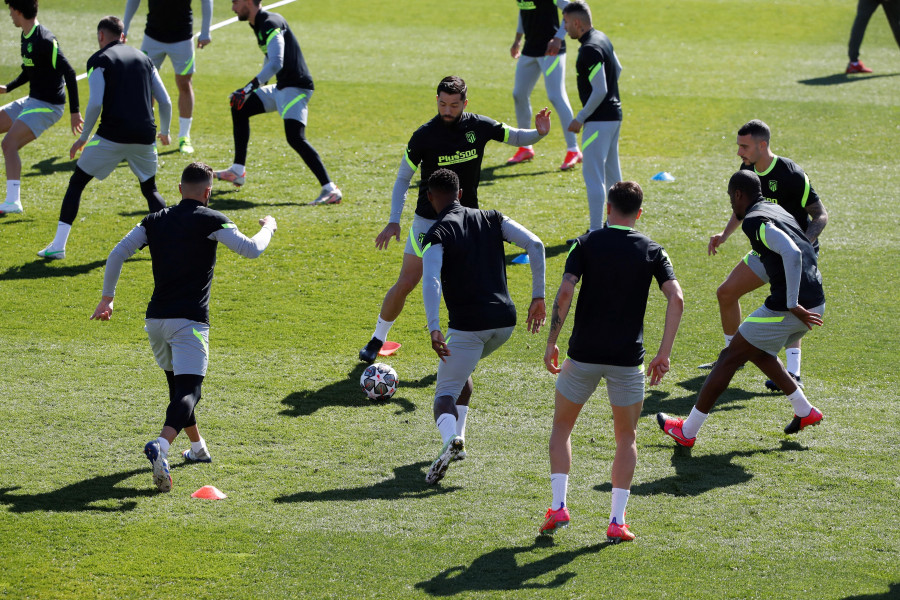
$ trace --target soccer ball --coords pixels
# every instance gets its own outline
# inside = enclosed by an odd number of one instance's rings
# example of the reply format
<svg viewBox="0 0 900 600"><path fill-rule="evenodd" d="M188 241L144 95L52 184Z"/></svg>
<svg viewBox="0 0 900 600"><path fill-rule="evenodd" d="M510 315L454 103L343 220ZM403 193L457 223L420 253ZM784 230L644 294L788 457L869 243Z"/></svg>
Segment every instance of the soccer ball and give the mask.
<svg viewBox="0 0 900 600"><path fill-rule="evenodd" d="M386 364L380 363L376 363L367 367L362 374L360 381L361 388L370 400L377 401L382 401L390 399L396 391L399 383L398 377L396 372L393 368Z"/></svg>

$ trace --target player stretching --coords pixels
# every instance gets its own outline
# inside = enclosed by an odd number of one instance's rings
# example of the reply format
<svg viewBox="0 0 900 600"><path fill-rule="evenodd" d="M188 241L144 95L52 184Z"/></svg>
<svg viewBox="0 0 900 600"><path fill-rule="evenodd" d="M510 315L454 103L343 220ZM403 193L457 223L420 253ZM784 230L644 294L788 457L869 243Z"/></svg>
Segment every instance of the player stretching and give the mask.
<svg viewBox="0 0 900 600"><path fill-rule="evenodd" d="M584 235L576 239L566 260L565 273L554 303L544 362L549 372L557 374L554 420L549 444L552 497L540 534L553 534L557 528L568 526L570 517L566 502L568 477L571 466L571 433L582 408L604 378L612 411L616 448L611 470L612 506L606 539L614 543L635 539L624 519L637 459L636 430L644 399L644 371L643 324L651 281L655 278L667 300L664 331L658 352L649 365L650 386L658 384L670 368L669 360L684 307L682 292L667 254L662 247L634 229L635 223L642 213L643 192L636 182L618 182L609 190L607 206L608 227ZM582 281L566 360L560 368L557 340L567 316L578 281Z"/></svg>
<svg viewBox="0 0 900 600"><path fill-rule="evenodd" d="M568 130L575 133L582 131L583 174L588 200L590 220L589 231L601 228L603 224L606 191L613 184L621 180L621 172L618 150L618 143L622 120L622 110L617 81L622 68L607 35L593 28L590 9L585 2L575 1L567 5L563 10L565 26L570 37L579 40L580 46L576 63L578 93L584 108L570 122Z"/></svg>
<svg viewBox="0 0 900 600"><path fill-rule="evenodd" d="M241 21L248 21L254 33L260 49L266 58L263 68L247 85L233 93L230 98L235 150L235 161L229 169L215 172L215 178L241 186L247 177L245 168L250 132L250 117L263 113L277 111L283 120L285 133L288 143L300 156L316 177L322 187L320 195L309 204L339 204L343 196L329 176L319 155L305 138L308 104L314 89L313 81L296 38L282 15L261 10L261 0L232 0L232 9ZM263 85L273 77L277 78L275 85Z"/></svg>
<svg viewBox="0 0 900 600"><path fill-rule="evenodd" d="M659 426L681 446L692 447L698 432L718 398L727 388L735 372L749 360L761 369L786 395L794 410L794 416L783 432L793 435L808 426L818 424L823 418L823 413L811 405L796 381L777 358L780 349L800 339L815 325L822 325L825 298L815 250L792 215L779 205L767 201L763 196L759 177L751 171L741 170L732 176L727 187L733 212L765 270L770 286L770 293L764 304L743 321L731 342L720 354L700 391L695 405L687 419L674 418L662 413L656 414Z"/></svg>
<svg viewBox="0 0 900 600"><path fill-rule="evenodd" d="M22 71L14 80L4 86L0 85L0 94L10 92L29 81L29 95L0 108L0 133L6 133L1 145L5 161L7 183L6 198L0 206L0 213L23 213L20 195L21 162L18 151L39 136L62 117L65 101L64 82L69 95L71 129L74 135L82 132L83 121L79 109L79 99L75 72L63 54L54 35L37 21L38 0L6 0L13 24L22 30L21 41Z"/></svg>
<svg viewBox="0 0 900 600"><path fill-rule="evenodd" d="M752 169L760 178L763 193L766 199L778 204L794 217L817 253L819 249L818 238L827 223L828 216L824 206L801 168L789 159L774 155L769 147L770 131L766 123L753 119L739 129L737 138L738 154L743 162L741 169ZM731 342L741 322L740 298L768 282L768 277L758 255L752 250L735 267L717 291L717 296L726 346ZM799 385L803 387L800 376L801 356L800 338L786 348L786 367ZM708 254L713 255L717 253L717 249L739 226L739 219L733 213L723 231L711 237L708 246ZM765 386L774 391L779 391L773 380L767 380ZM707 363L699 368L711 368L715 363Z"/></svg>
<svg viewBox="0 0 900 600"><path fill-rule="evenodd" d="M424 275L423 296L432 347L439 358L433 410L436 424L443 441L443 448L426 475L426 483L435 484L444 476L450 461L464 452L464 436L467 407L473 388L472 375L480 359L489 355L509 339L516 323L516 310L508 292L505 261L504 242L511 242L527 251L532 271L532 300L528 311L527 328L537 334L545 318L544 285L545 265L544 246L537 236L497 211L484 211L460 205L461 192L457 175L448 169L438 169L427 180L427 198L438 218L424 237L423 256ZM448 314L447 337L441 333L439 310L442 290Z"/></svg>
<svg viewBox="0 0 900 600"><path fill-rule="evenodd" d="M166 0L148 0L148 13L141 50L151 58L155 67L159 70L166 57L170 57L175 73L175 82L178 89L179 128L178 141L179 152L191 155L194 151L191 141L190 134L194 104L194 92L192 86L192 75L195 71L195 58L192 41L193 33L193 17L190 0L174 2ZM210 28L212 17L213 0L201 0L202 20L201 31L196 46L201 49L211 43ZM124 18L124 32L126 36L132 19L142 0L127 0Z"/></svg>
<svg viewBox="0 0 900 600"><path fill-rule="evenodd" d="M192 163L184 169L179 187L182 197L180 203L146 217L119 242L109 255L105 271L102 298L90 319L109 320L112 316L115 290L124 262L144 245L149 246L154 280L154 290L146 312L145 326L156 361L165 372L169 391L169 403L160 437L145 444L144 451L152 466L154 483L161 492L168 492L173 487L167 457L170 445L183 428L191 442L191 447L181 454L189 462L211 462L212 458L196 424L195 407L201 396L201 388L208 364L209 320L209 302L218 242L244 257L258 258L267 247L276 228L276 221L270 215L260 219L261 230L252 238L246 238L225 215L208 208L213 177L211 168L202 163Z"/></svg>
<svg viewBox="0 0 900 600"><path fill-rule="evenodd" d="M518 26L510 53L513 59L517 59L513 95L518 126L523 129L530 124L532 112L530 97L539 77L543 75L547 95L559 117L568 151L559 169L568 171L583 160L578 146L576 134L566 129L571 121L573 113L565 88L566 49L564 40L566 31L559 23L559 9L563 9L568 4L568 0L526 0L518 2L519 10ZM520 148L506 163L515 164L532 159L536 155L529 144ZM523 35L526 41L522 47Z"/></svg>
<svg viewBox="0 0 900 600"><path fill-rule="evenodd" d="M148 203L148 213L165 208L165 202L157 190L155 180L157 168L156 137L165 145L169 144L168 134L171 116L171 103L157 71L147 56L124 43L122 20L110 15L98 23L97 36L100 50L90 57L87 63L90 97L85 113L85 125L79 138L70 148L70 158L74 158L79 149L84 149L69 182L62 204L56 237L38 256L48 259L65 259L65 247L80 205L81 195L91 178L104 179L125 159L133 173L139 178L141 191ZM159 102L160 132L157 137L151 98ZM97 133L88 144L88 139L99 116L100 122Z"/></svg>
<svg viewBox="0 0 900 600"><path fill-rule="evenodd" d="M417 129L411 137L403 157L393 189L389 222L375 240L377 249L386 249L391 238L400 241L400 220L410 182L420 164L422 168L414 219L411 225L398 280L385 295L373 336L367 345L359 351L359 359L365 362L373 362L387 337L389 330L402 311L406 298L422 278L422 257L423 239L437 217L426 196L427 182L432 173L441 168L448 168L458 175L462 192L461 205L478 209L478 187L485 144L492 139L513 146L531 145L546 136L550 129L550 112L545 108L535 116L535 130L514 129L483 116L464 112L467 102L467 86L461 78L449 75L440 81L437 90L438 115Z"/></svg>

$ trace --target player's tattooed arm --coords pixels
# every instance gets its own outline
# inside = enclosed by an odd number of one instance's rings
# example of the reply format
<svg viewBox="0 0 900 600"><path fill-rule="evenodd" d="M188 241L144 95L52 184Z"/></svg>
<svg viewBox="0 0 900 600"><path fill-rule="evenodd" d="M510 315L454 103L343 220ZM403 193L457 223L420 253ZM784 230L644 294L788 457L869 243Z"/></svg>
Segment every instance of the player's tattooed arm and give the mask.
<svg viewBox="0 0 900 600"><path fill-rule="evenodd" d="M553 304L550 328L548 339L548 345L556 343L570 308L575 286L579 282L579 277L570 273L565 273L556 297Z"/></svg>
<svg viewBox="0 0 900 600"><path fill-rule="evenodd" d="M827 224L828 218L827 212L822 202L817 202L813 204L809 204L805 207L807 212L812 219L808 225L805 233L810 242L815 242Z"/></svg>

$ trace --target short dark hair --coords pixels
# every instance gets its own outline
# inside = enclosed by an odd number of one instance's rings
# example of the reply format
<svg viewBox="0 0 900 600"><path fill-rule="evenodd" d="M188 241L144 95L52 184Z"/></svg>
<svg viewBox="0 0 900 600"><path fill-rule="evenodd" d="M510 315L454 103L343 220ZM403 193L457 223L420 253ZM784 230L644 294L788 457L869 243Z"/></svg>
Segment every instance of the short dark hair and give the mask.
<svg viewBox="0 0 900 600"><path fill-rule="evenodd" d="M213 178L213 171L210 166L202 162L193 162L186 167L183 171L181 179L181 184L206 184L211 185Z"/></svg>
<svg viewBox="0 0 900 600"><path fill-rule="evenodd" d="M112 34L117 37L121 36L124 31L124 26L122 21L117 16L109 15L100 20L97 29L99 31L104 30Z"/></svg>
<svg viewBox="0 0 900 600"><path fill-rule="evenodd" d="M608 195L608 202L620 213L624 216L632 216L637 214L641 207L643 198L643 194L642 189L639 184L633 181L619 181L610 188Z"/></svg>
<svg viewBox="0 0 900 600"><path fill-rule="evenodd" d="M734 173L731 177L728 184L728 192L730 196L735 191L740 190L752 198L758 197L762 195L761 183L759 177L751 170L740 170Z"/></svg>
<svg viewBox="0 0 900 600"><path fill-rule="evenodd" d="M437 94L443 93L452 94L460 94L462 100L466 100L467 90L467 86L463 79L457 76L447 76L441 80L437 88Z"/></svg>
<svg viewBox="0 0 900 600"><path fill-rule="evenodd" d="M751 135L756 141L764 141L768 143L770 140L770 129L764 122L758 119L753 119L742 126L738 131L738 136Z"/></svg>
<svg viewBox="0 0 900 600"><path fill-rule="evenodd" d="M33 19L37 16L38 10L38 0L5 0L5 2L9 7L22 13L23 17L26 19Z"/></svg>
<svg viewBox="0 0 900 600"><path fill-rule="evenodd" d="M566 15L573 14L584 20L588 23L591 23L592 17L590 9L586 2L579 0L575 0L563 8L562 12L564 16Z"/></svg>
<svg viewBox="0 0 900 600"><path fill-rule="evenodd" d="M432 173L427 182L428 190L432 192L442 192L450 194L457 195L459 191L459 179L456 173L446 168L441 168Z"/></svg>

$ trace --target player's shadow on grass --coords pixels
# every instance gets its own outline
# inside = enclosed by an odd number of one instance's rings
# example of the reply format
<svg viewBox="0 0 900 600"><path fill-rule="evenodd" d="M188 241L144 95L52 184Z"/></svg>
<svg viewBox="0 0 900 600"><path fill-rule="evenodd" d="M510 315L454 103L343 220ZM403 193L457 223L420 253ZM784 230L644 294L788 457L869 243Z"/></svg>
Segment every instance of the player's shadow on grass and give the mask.
<svg viewBox="0 0 900 600"><path fill-rule="evenodd" d="M31 167L32 171L22 174L26 177L34 177L63 172L74 172L77 161L69 159L63 156L56 156L34 163Z"/></svg>
<svg viewBox="0 0 900 600"><path fill-rule="evenodd" d="M884 593L880 593L861 595L846 596L841 600L895 600L900 598L900 582L896 582L889 585L888 591Z"/></svg>
<svg viewBox="0 0 900 600"><path fill-rule="evenodd" d="M803 80L798 80L798 83L811 86L827 86L844 84L869 80L877 78L890 77L897 77L900 73L875 74L861 75L858 74L851 76L841 73L831 75Z"/></svg>
<svg viewBox="0 0 900 600"><path fill-rule="evenodd" d="M745 483L755 476L744 467L731 461L738 457L749 457L758 454L768 454L774 452L788 452L807 451L806 447L792 440L781 440L781 447L775 448L740 451L695 457L691 457L691 449L678 446L674 447L671 462L676 474L661 479L632 486L631 492L640 495L649 495L664 494L676 496L697 496L714 489L729 487ZM594 487L596 491L611 492L612 488L611 483L607 482Z"/></svg>
<svg viewBox="0 0 900 600"><path fill-rule="evenodd" d="M706 379L707 375L703 374L677 383L676 385L689 392L690 394L670 399L671 393L656 389L651 389L644 401L642 416L653 416L658 412L665 412L677 415L687 415L696 402L697 395ZM716 411L738 410L745 407L740 402L768 394L759 394L734 387L729 387L718 399L715 406Z"/></svg>
<svg viewBox="0 0 900 600"><path fill-rule="evenodd" d="M395 414L412 412L416 410L416 405L407 399L397 395L385 402L375 403L367 398L360 388L360 378L367 365L359 363L348 373L346 377L325 386L317 390L303 390L291 393L281 401L287 407L278 414L289 416L307 416L326 406L352 407L357 408L372 406L374 404L395 404L399 406ZM398 394L405 388L422 388L431 386L437 377L434 373L417 380L400 380Z"/></svg>
<svg viewBox="0 0 900 600"><path fill-rule="evenodd" d="M96 476L49 492L33 494L25 494L11 493L22 488L19 486L0 488L0 505L10 505L10 512L19 513L42 511L65 512L125 512L133 510L137 505L136 499L154 496L160 493L150 485L150 468L140 468L107 475ZM117 486L123 481L137 475L144 475L146 486L139 488ZM174 469L180 465L171 465ZM116 502L115 506L108 505Z"/></svg>
<svg viewBox="0 0 900 600"><path fill-rule="evenodd" d="M517 556L524 559L529 553L552 544L552 539L539 536L531 545L496 549L476 558L468 567L460 565L448 568L428 580L417 583L415 587L433 596L448 596L478 591L511 591L523 589L547 589L558 588L577 575L574 571L568 570L556 573L552 580L545 583L538 582L537 579L551 574L565 567L581 556L598 552L611 544L604 542L572 550L554 553L548 556L529 562L517 560Z"/></svg>
<svg viewBox="0 0 900 600"><path fill-rule="evenodd" d="M540 176L555 172L552 170L532 171L528 172L512 169L513 165L509 165L505 163L500 164L487 167L482 167L480 174L479 187L487 185L492 185L493 181L500 179L514 177L518 178L528 176Z"/></svg>
<svg viewBox="0 0 900 600"><path fill-rule="evenodd" d="M40 259L23 265L10 267L0 275L0 281L39 279L58 277L73 277L85 274L105 265L105 259L79 265L67 264L63 266L56 265L49 261Z"/></svg>
<svg viewBox="0 0 900 600"><path fill-rule="evenodd" d="M424 482L426 470L430 465L431 461L422 461L412 464L398 467L394 469L394 477L371 485L353 488L340 488L316 492L306 491L276 498L275 503L282 503L336 501L347 501L390 500L424 498L449 493L461 488L457 486L449 486L429 485Z"/></svg>

